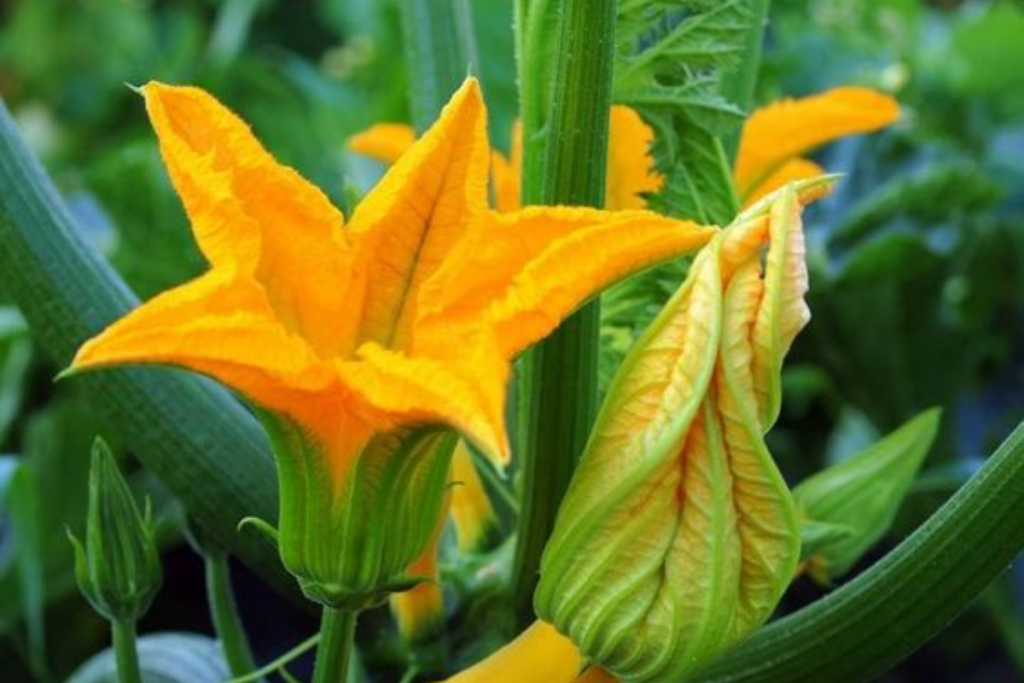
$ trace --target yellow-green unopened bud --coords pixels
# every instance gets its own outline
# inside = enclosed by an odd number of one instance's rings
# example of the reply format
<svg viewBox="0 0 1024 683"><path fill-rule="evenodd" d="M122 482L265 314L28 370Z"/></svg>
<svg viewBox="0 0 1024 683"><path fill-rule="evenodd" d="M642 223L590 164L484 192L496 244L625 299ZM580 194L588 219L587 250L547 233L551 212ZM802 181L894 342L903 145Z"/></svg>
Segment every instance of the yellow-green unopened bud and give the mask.
<svg viewBox="0 0 1024 683"><path fill-rule="evenodd" d="M676 683L688 679L767 620L793 576L799 557L799 530L794 502L764 443L764 435L779 414L782 358L809 316L803 297L807 287L799 196L787 188L719 234L695 259L686 281L625 359L610 389L543 556L535 604L538 615L571 639L585 656L625 683Z"/></svg>
<svg viewBox="0 0 1024 683"><path fill-rule="evenodd" d="M383 603L393 593L405 591L431 578L410 573L409 566L423 551L434 534L446 498L450 460L457 438L453 432L441 429L409 429L373 435L348 463L332 463L327 452L304 432L285 420L264 414L264 422L277 457L280 485L281 505L277 540L285 567L297 578L305 596L329 608L358 611Z"/></svg>
<svg viewBox="0 0 1024 683"><path fill-rule="evenodd" d="M813 548L806 548L807 572L818 582L827 583L848 571L888 530L938 431L941 413L937 408L922 413L871 446L839 464L828 468L805 480L793 490L806 529L817 538ZM819 534L812 530L826 527L846 533Z"/></svg>
<svg viewBox="0 0 1024 683"><path fill-rule="evenodd" d="M120 622L136 620L146 612L162 581L162 572L148 505L145 516L141 515L131 492L106 444L98 438L92 448L85 546L68 533L74 547L76 576L81 590L96 610L107 619Z"/></svg>

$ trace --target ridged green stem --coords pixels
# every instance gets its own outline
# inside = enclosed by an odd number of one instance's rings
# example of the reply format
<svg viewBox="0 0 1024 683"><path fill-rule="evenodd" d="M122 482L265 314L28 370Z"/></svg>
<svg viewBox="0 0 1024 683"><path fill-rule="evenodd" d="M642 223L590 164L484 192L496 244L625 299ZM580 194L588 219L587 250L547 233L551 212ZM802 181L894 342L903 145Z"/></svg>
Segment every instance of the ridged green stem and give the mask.
<svg viewBox="0 0 1024 683"><path fill-rule="evenodd" d="M520 82L524 97L524 167L522 182L522 204L604 206L616 0L566 0L563 4L553 47L527 34L519 39L522 46ZM523 465L523 496L513 574L514 597L524 623L532 617L532 599L542 552L553 527L559 505L587 439L597 408L597 371L600 307L595 299L566 320L556 332L531 351L524 365L521 401L520 461ZM536 1L525 7L526 16L519 19L521 31L551 31L549 23L536 21L536 12L547 11L547 3ZM532 78L543 78L546 70L532 68L540 59L534 50L541 50L553 60L550 84L531 82ZM543 100L550 104L544 112L533 111Z"/></svg>
<svg viewBox="0 0 1024 683"><path fill-rule="evenodd" d="M242 676L255 670L256 666L237 608L231 584L228 557L226 553L211 553L204 556L207 594L211 615L218 638L231 674L236 677Z"/></svg>
<svg viewBox="0 0 1024 683"><path fill-rule="evenodd" d="M722 83L722 95L745 112L751 112L754 103L757 78L760 67L764 36L770 9L770 0L752 0L751 7L754 18L751 30L746 34L743 57L736 70L726 75ZM742 126L737 124L733 133L723 136L723 145L731 164L735 159L741 136Z"/></svg>
<svg viewBox="0 0 1024 683"><path fill-rule="evenodd" d="M1024 549L1024 426L1023 422L963 487L910 537L868 570L819 601L764 628L697 679L702 683L789 683L797 680L819 683L855 683L871 681L922 646L953 621Z"/></svg>
<svg viewBox="0 0 1024 683"><path fill-rule="evenodd" d="M320 632L320 643L318 648L312 683L344 683L348 680L349 664L354 640L357 612L324 607Z"/></svg>
<svg viewBox="0 0 1024 683"><path fill-rule="evenodd" d="M113 644L118 678L119 683L143 683L137 652L135 624L128 620L115 620L111 622Z"/></svg>
<svg viewBox="0 0 1024 683"><path fill-rule="evenodd" d="M467 0L401 0L405 52L409 73L413 125L420 134L435 121L441 109L467 76L476 71L477 59L470 12Z"/></svg>

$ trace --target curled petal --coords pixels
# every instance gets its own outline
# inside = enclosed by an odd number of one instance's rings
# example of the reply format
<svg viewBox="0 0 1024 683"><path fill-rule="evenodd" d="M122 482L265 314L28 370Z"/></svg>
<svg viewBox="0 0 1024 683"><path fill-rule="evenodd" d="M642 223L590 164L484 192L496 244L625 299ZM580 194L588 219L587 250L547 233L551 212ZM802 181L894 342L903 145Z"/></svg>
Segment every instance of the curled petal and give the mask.
<svg viewBox="0 0 1024 683"><path fill-rule="evenodd" d="M456 429L498 463L506 464L511 456L504 425L504 393L493 396L481 390L480 386L504 386L507 376L507 364L492 355L489 364L483 357L480 364L468 362L462 367L427 358L416 358L383 348L371 342L359 348L356 361L338 361L338 370L366 412L368 420L382 432L403 425L417 425L444 424ZM497 377L482 377L487 373L498 373Z"/></svg>
<svg viewBox="0 0 1024 683"><path fill-rule="evenodd" d="M443 683L572 683L582 667L582 660L579 652L571 641L546 622L536 621L513 641L486 659L448 679Z"/></svg>
<svg viewBox="0 0 1024 683"><path fill-rule="evenodd" d="M455 267L440 272L424 289L423 322L442 317L469 319L483 315L493 322L505 355L514 356L555 329L559 323L595 293L633 272L693 251L708 242L716 228L669 219L644 211L614 212L569 208L528 208L516 213L495 216L493 226L474 241L468 241L460 247L473 254L474 267L471 272Z"/></svg>
<svg viewBox="0 0 1024 683"><path fill-rule="evenodd" d="M628 683L685 679L760 626L771 614L792 577L799 558L799 529L792 497L762 438L778 405L773 398L783 355L802 324L806 283L796 193L787 188L771 199L770 213L746 216L719 234L696 258L686 281L624 361L610 389L590 441L568 491L542 562L541 579L535 598L537 613L571 638L587 658Z"/></svg>
<svg viewBox="0 0 1024 683"><path fill-rule="evenodd" d="M611 109L609 127L609 155L606 180L605 207L611 210L643 209L646 203L643 195L659 191L664 183L664 177L656 171L654 160L650 153L654 140L654 131L645 124L636 111L624 105L614 105Z"/></svg>
<svg viewBox="0 0 1024 683"><path fill-rule="evenodd" d="M754 189L786 162L830 141L852 134L870 132L888 125L897 120L900 114L899 104L890 97L867 88L855 87L840 87L815 95L799 99L789 99L774 103L755 111L745 124L736 163L734 176L740 196L749 197Z"/></svg>
<svg viewBox="0 0 1024 683"><path fill-rule="evenodd" d="M777 170L750 191L749 195L745 196L743 202L744 209L758 200L792 182L814 178L825 174L825 170L814 162L801 158L795 158L786 162Z"/></svg>
<svg viewBox="0 0 1024 683"><path fill-rule="evenodd" d="M410 342L410 325L415 316L416 294L420 286L446 259L473 219L487 210L487 170L490 154L486 133L486 115L477 82L470 78L443 111L439 120L388 172L378 185L363 199L352 218L349 231L357 244L358 258L355 266L360 284L360 295L365 301L359 321L358 336L359 341L374 341L391 348L402 348Z"/></svg>
<svg viewBox="0 0 1024 683"><path fill-rule="evenodd" d="M240 272L253 274L264 286L268 300L288 327L304 335L322 354L337 351L339 345L330 322L342 318L351 304L346 299L350 255L342 235L343 218L321 191L290 168L279 164L265 151L244 122L204 91L190 87L175 87L153 82L144 87L146 104L168 170L188 214L199 245L213 267L231 264Z"/></svg>

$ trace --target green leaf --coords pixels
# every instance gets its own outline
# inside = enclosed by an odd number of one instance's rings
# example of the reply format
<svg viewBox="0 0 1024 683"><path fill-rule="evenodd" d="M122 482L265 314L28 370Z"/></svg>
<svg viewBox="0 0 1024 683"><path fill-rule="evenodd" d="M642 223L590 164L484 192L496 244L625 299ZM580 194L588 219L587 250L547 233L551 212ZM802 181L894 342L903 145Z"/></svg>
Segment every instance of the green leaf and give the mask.
<svg viewBox="0 0 1024 683"><path fill-rule="evenodd" d="M871 681L926 643L954 620L1024 549L1024 473L1024 423L1020 424L970 481L912 535L878 563L825 598L762 629L696 680L702 683L791 683L796 680L819 683L857 683Z"/></svg>
<svg viewBox="0 0 1024 683"><path fill-rule="evenodd" d="M159 633L140 637L137 642L139 657L143 678L148 683L221 683L230 677L217 641L207 637L188 633ZM86 662L67 679L66 683L118 683L114 653L112 649L107 649Z"/></svg>
<svg viewBox="0 0 1024 683"><path fill-rule="evenodd" d="M477 58L473 36L472 17L467 0L401 0L405 52L411 85L410 94L415 128L422 133L436 120L442 108L466 77L476 70Z"/></svg>
<svg viewBox="0 0 1024 683"><path fill-rule="evenodd" d="M651 205L664 213L724 225L733 218L740 207L733 191L729 159L722 144L723 137L733 137L743 122L744 111L722 97L722 78L739 64L741 57L748 52L749 34L761 31L755 0L659 0L654 2L626 1L619 4L617 32L617 58L612 99L635 109L656 129L654 156L667 181L664 187Z"/></svg>
<svg viewBox="0 0 1024 683"><path fill-rule="evenodd" d="M248 514L274 519L277 508L276 476L266 440L252 415L223 390L208 382L173 371L128 369L105 372L74 380L88 392L90 401L141 459L204 525L247 564L279 586L292 586L272 551L264 543L236 533L237 522ZM17 132L7 110L0 105L0 272L4 273L4 290L16 301L38 341L59 364L66 364L78 346L138 303L112 269L83 243L58 193Z"/></svg>
<svg viewBox="0 0 1024 683"><path fill-rule="evenodd" d="M46 677L46 660L45 607L46 599L45 570L41 514L42 504L35 470L23 460L18 465L10 482L6 503L16 545L15 566L22 613L25 617L27 629L28 658L33 674Z"/></svg>
<svg viewBox="0 0 1024 683"><path fill-rule="evenodd" d="M851 533L843 537L820 543L810 558L810 575L824 584L844 574L888 531L938 432L941 412L935 408L919 415L874 444L855 455L821 471L800 483L793 492L803 516L811 522L832 524L848 529Z"/></svg>

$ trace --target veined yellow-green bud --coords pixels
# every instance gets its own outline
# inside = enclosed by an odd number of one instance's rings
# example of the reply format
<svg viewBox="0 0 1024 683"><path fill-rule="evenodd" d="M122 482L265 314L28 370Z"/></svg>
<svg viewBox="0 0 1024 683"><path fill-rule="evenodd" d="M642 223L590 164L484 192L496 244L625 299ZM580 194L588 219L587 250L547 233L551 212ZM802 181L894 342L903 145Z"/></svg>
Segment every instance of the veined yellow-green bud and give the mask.
<svg viewBox="0 0 1024 683"><path fill-rule="evenodd" d="M457 436L447 429L405 429L368 435L362 444L345 452L326 448L289 421L265 414L263 421L277 456L281 502L277 541L285 566L298 580L306 596L323 605L337 609L357 611L383 603L391 593L406 591L431 577L411 575L407 569L426 547L438 524L446 497L450 460Z"/></svg>
<svg viewBox="0 0 1024 683"><path fill-rule="evenodd" d="M616 376L564 502L543 559L535 604L538 615L574 641L585 657L625 682L683 681L768 619L793 575L799 556L799 534L794 502L762 439L779 412L781 362L795 336L810 317L803 299L807 286L799 195L787 187L721 232L697 257L684 284L630 352Z"/></svg>
<svg viewBox="0 0 1024 683"><path fill-rule="evenodd" d="M871 446L839 464L825 469L802 482L793 491L805 526L816 541L805 553L808 573L818 582L827 583L848 571L865 552L884 535L889 528L938 431L941 413L937 408L922 413ZM834 533L827 534L815 533L815 529L833 529Z"/></svg>
<svg viewBox="0 0 1024 683"><path fill-rule="evenodd" d="M146 612L162 581L160 559L153 532L153 525L148 504L144 516L140 514L131 492L106 444L98 438L92 448L85 546L68 532L74 548L76 577L81 591L96 610L108 620L134 622Z"/></svg>

